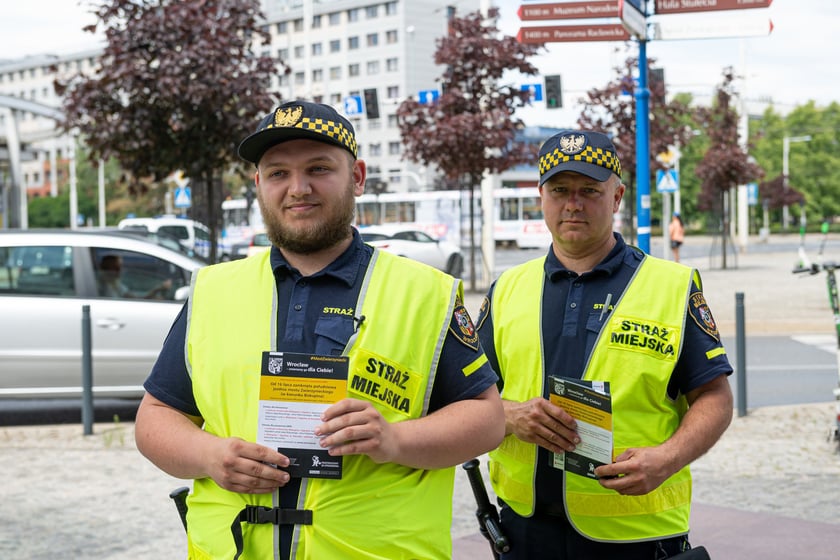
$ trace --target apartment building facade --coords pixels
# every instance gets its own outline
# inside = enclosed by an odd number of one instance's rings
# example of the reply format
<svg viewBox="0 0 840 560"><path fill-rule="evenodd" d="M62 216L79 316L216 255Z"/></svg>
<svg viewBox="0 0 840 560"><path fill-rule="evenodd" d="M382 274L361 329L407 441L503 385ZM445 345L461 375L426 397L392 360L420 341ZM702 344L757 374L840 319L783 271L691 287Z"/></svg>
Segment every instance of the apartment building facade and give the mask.
<svg viewBox="0 0 840 560"><path fill-rule="evenodd" d="M291 74L274 76L270 89L279 92L284 100L300 98L330 104L350 118L357 130L361 157L367 161L370 184L393 191L428 190L433 184L432 172L405 160L396 115L399 104L409 96L430 95L440 87L436 80L444 70L433 61L437 40L445 34L452 8L442 0L262 0L266 29L271 37L271 45L256 47L259 53L282 59L291 67ZM56 184L61 184L71 146L68 137L59 135L54 119L23 111L11 112L0 105L0 145L13 124L21 141L29 149L21 156L21 181L29 197L55 194ZM61 54L38 54L11 61L0 61L0 95L52 108L60 108L60 101L53 88L53 81L80 72L95 72L101 50L90 51ZM479 9L478 0L458 1L459 14ZM11 182L7 167L0 162L0 185Z"/></svg>

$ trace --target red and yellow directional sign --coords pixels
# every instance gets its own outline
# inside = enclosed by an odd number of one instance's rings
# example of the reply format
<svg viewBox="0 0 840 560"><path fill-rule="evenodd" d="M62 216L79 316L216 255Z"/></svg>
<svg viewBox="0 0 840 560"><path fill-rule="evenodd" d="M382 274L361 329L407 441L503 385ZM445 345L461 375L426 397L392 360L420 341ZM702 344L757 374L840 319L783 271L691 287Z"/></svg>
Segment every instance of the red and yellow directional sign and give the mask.
<svg viewBox="0 0 840 560"><path fill-rule="evenodd" d="M616 41L625 41L630 39L630 35L619 22L615 24L585 25L530 27L520 28L516 38L520 43L529 44L538 44L552 42Z"/></svg>
<svg viewBox="0 0 840 560"><path fill-rule="evenodd" d="M591 0L581 2L581 1L558 3L532 4L521 5L517 11L520 20L525 21L553 20L583 18L619 17L618 0Z"/></svg>
<svg viewBox="0 0 840 560"><path fill-rule="evenodd" d="M708 11L749 9L752 8L765 8L770 6L772 0L655 0L655 15Z"/></svg>

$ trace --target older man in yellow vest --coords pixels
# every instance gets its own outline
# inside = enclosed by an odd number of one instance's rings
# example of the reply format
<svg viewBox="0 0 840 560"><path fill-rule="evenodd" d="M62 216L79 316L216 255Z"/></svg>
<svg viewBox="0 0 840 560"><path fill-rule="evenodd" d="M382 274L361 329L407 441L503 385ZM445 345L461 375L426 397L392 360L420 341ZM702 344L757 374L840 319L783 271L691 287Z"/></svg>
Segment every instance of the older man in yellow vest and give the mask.
<svg viewBox="0 0 840 560"><path fill-rule="evenodd" d="M506 419L506 436L500 447L491 453L490 478L502 505L501 524L510 541L510 551L502 559L579 560L650 560L666 558L688 549L691 480L688 465L715 443L731 421L732 397L727 378L732 371L710 311L704 299L696 270L649 256L626 244L611 226L625 190L615 146L605 134L584 130L564 130L543 143L539 160L541 204L553 241L547 255L505 271L492 286L478 319L479 339L498 374ZM559 396L566 387L579 395L580 407Z"/></svg>

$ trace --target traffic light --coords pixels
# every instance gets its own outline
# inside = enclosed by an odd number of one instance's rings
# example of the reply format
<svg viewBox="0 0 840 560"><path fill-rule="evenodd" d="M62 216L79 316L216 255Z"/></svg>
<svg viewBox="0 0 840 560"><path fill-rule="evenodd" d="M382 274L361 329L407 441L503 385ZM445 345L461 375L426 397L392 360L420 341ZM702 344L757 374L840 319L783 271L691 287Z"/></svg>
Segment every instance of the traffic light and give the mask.
<svg viewBox="0 0 840 560"><path fill-rule="evenodd" d="M664 104L666 99L666 89L664 73L664 69L660 68L651 68L649 75L649 87L651 98L659 103Z"/></svg>
<svg viewBox="0 0 840 560"><path fill-rule="evenodd" d="M546 109L553 109L562 107L562 100L561 75L550 75L545 77L545 93Z"/></svg>
<svg viewBox="0 0 840 560"><path fill-rule="evenodd" d="M374 88L369 89L365 89L364 94L365 108L368 119L375 119L379 118L379 111L377 90Z"/></svg>

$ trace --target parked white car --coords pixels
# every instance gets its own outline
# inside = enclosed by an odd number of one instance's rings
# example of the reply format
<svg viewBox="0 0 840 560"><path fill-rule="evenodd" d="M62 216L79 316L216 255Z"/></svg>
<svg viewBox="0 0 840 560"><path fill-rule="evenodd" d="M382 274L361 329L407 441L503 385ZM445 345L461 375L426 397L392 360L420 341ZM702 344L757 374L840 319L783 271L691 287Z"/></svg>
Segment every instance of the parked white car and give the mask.
<svg viewBox="0 0 840 560"><path fill-rule="evenodd" d="M210 233L209 228L199 222L189 219L172 216L151 218L125 218L118 223L118 229L139 230L164 235L177 239L188 250L194 251L196 255L204 259L208 259L210 254Z"/></svg>
<svg viewBox="0 0 840 560"><path fill-rule="evenodd" d="M95 396L141 397L142 384L152 367L171 325L189 294L191 275L205 263L154 243L126 234L75 230L0 230L0 390L0 398L78 397L81 393L83 306L89 306L90 313L93 381Z"/></svg>
<svg viewBox="0 0 840 560"><path fill-rule="evenodd" d="M459 277L463 274L464 260L460 247L451 243L434 238L425 232L396 225L362 226L359 231L363 240L371 246L422 262L445 272L455 277Z"/></svg>

